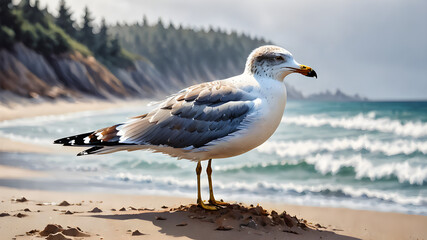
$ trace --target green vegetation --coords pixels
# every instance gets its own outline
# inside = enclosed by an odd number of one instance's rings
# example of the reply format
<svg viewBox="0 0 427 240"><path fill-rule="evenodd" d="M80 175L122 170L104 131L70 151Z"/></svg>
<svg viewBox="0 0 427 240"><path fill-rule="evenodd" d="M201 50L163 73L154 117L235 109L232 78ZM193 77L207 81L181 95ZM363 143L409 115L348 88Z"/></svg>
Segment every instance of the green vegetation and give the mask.
<svg viewBox="0 0 427 240"><path fill-rule="evenodd" d="M108 35L108 29L104 21L103 26L98 33L94 33L93 19L88 8L86 8L81 29L77 25L71 18L72 14L66 5L65 0L61 0L59 4L58 17L54 17L45 10L40 9L38 0L31 4L30 0L23 0L17 5L13 5L11 0L0 0L0 48L4 48L11 49L16 42L22 42L28 47L44 55L57 54L76 51L86 55L92 55L108 67L114 66L123 68L132 66L136 57L127 52Z"/></svg>

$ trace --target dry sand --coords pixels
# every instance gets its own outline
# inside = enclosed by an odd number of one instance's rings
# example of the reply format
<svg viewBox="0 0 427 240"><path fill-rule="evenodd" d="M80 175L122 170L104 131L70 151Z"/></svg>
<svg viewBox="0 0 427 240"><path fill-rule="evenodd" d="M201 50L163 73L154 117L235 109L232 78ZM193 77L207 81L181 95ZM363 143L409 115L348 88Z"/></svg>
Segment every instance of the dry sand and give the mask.
<svg viewBox="0 0 427 240"><path fill-rule="evenodd" d="M192 204L196 199L173 197L85 193L78 190L74 192L52 192L0 187L0 239L169 239L427 239L427 216L423 216L336 208L328 208L262 203L270 215L266 216L258 213L249 206L243 207L235 204L235 209L221 210L215 213L203 212L194 207L170 210L179 206ZM46 103L33 106L16 106L12 109L0 107L0 120L56 114L88 110L113 108L131 104L145 104L140 102L121 102L113 104L105 102L63 103L58 104ZM55 147L45 147L19 143L0 137L0 152L30 152L45 153L56 151ZM0 165L0 179L37 178L46 177L47 173ZM300 223L289 217L294 226L289 227L281 222L287 217L280 218L271 214L273 209L280 214L285 211L292 216L296 215ZM49 237L43 236L46 232L39 233L49 224L61 224L60 232ZM249 223L249 216L257 223L257 228ZM64 200L71 204L70 206L58 206ZM87 212L98 207L103 212ZM23 196L29 201L21 201ZM59 226L49 226L54 229ZM119 211L122 207L126 211ZM222 226L222 230L215 230ZM138 232L143 234L135 236ZM262 221L267 226L262 226Z"/></svg>
<svg viewBox="0 0 427 240"><path fill-rule="evenodd" d="M290 228L285 225L265 226L258 225L256 229L249 227L238 227L242 223L247 222L246 216L242 219L234 219L232 214L224 213L225 219L220 219L211 213L196 213L190 210L180 211L173 208L192 203L194 199L171 197L79 193L57 192L13 189L0 187L0 213L7 213L11 216L0 217L0 236L4 239L30 239L39 236L39 232L32 235L25 234L33 230L42 230L49 224L58 224L65 228L80 228L82 232L92 235L84 239L201 239L373 239L427 239L427 217L423 216L332 208L309 207L288 205L273 205L265 204L269 213L273 209L279 213L285 211L290 214L307 220L307 225L314 226L306 229L296 225ZM221 225L235 227L228 231L215 230ZM137 237L130 234L137 230L145 235ZM71 206L58 206L62 201L67 201ZM95 213L91 212L96 206L103 212ZM18 202L23 197L29 201L23 202ZM18 213L28 215L19 218ZM315 228L316 223L322 227ZM64 214L68 211L74 214Z"/></svg>

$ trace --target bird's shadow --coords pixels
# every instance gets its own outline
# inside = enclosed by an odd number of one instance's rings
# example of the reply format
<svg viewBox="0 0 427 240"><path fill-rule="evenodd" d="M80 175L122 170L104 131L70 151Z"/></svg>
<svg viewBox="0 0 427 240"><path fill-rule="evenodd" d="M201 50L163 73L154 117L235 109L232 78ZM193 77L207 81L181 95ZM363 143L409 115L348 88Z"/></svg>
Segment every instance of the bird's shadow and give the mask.
<svg viewBox="0 0 427 240"><path fill-rule="evenodd" d="M222 239L334 239L355 240L359 238L342 235L331 230L327 229L318 229L308 228L304 230L295 226L286 232L275 228L270 228L258 227L256 230L248 227L243 227L236 221L232 229L228 231L221 231L217 229L220 224L214 213L206 212L206 215L198 215L186 210L180 210L176 211L149 211L137 213L125 214L103 215L90 215L90 217L117 220L130 220L134 219L152 222L156 226L160 228L159 232L166 235L176 237L186 237L197 240Z"/></svg>

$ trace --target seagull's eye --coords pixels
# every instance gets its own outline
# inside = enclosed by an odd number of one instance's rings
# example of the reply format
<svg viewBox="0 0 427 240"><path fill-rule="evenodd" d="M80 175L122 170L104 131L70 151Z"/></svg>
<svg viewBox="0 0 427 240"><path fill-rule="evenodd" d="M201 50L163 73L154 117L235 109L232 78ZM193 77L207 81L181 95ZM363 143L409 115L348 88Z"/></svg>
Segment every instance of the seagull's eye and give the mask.
<svg viewBox="0 0 427 240"><path fill-rule="evenodd" d="M281 56L277 56L274 58L278 61L284 61L284 58Z"/></svg>

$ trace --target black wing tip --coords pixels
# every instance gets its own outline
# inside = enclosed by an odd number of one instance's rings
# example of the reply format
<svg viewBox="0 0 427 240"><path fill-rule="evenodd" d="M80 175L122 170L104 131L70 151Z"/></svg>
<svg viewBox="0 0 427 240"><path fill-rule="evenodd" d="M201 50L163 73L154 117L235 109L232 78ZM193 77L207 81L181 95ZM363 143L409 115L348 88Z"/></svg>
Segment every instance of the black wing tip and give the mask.
<svg viewBox="0 0 427 240"><path fill-rule="evenodd" d="M64 144L70 140L70 139L68 136L67 138L63 138L55 140L54 140L53 144Z"/></svg>
<svg viewBox="0 0 427 240"><path fill-rule="evenodd" d="M104 146L95 146L93 147L92 147L83 151L78 153L77 156L82 156L86 155L93 154L97 153L98 151L99 150L104 148Z"/></svg>

